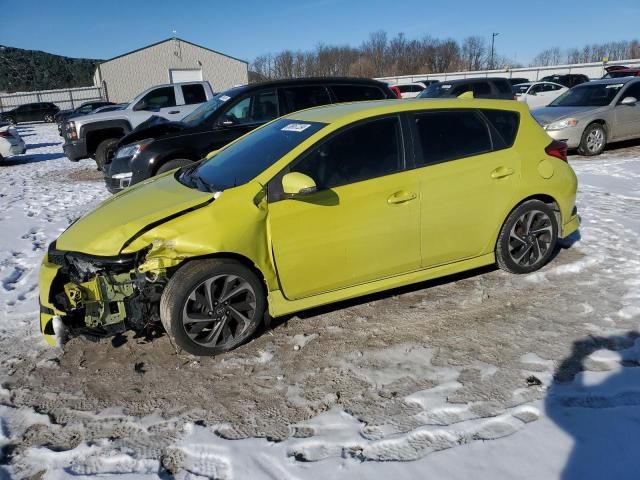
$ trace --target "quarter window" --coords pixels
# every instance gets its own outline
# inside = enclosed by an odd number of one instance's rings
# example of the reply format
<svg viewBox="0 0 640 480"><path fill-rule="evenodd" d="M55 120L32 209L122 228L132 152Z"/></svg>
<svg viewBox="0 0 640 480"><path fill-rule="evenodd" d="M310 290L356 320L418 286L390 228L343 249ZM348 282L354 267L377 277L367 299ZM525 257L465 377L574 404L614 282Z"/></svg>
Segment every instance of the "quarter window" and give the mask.
<svg viewBox="0 0 640 480"><path fill-rule="evenodd" d="M493 149L508 148L514 143L518 130L520 117L518 113L513 111L483 109L482 112L489 122L492 127Z"/></svg>
<svg viewBox="0 0 640 480"><path fill-rule="evenodd" d="M492 147L489 131L486 124L475 111L468 110L461 110L457 111L441 111L427 112L415 115L414 119L417 131L419 143L422 152L421 157L417 159L418 164L426 165L488 152Z"/></svg>
<svg viewBox="0 0 640 480"><path fill-rule="evenodd" d="M473 92L474 96L486 95L490 95L491 93L491 88L489 84L485 82L481 82L473 84Z"/></svg>
<svg viewBox="0 0 640 480"><path fill-rule="evenodd" d="M326 189L382 176L397 172L403 168L403 153L400 123L398 117L392 117L376 120L352 127L338 134L314 149L290 167L290 171L303 173L313 178L319 189Z"/></svg>
<svg viewBox="0 0 640 480"><path fill-rule="evenodd" d="M299 87L289 87L281 89L280 93L283 99L285 107L287 112L292 112L308 108L329 104L331 103L329 95L325 87L321 86L303 86Z"/></svg>

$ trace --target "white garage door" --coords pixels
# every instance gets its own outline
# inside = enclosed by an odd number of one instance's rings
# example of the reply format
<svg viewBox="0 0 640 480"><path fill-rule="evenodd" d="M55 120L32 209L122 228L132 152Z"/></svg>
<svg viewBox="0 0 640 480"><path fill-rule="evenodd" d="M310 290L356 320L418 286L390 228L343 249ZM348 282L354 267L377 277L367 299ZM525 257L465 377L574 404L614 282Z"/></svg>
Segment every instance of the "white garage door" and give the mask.
<svg viewBox="0 0 640 480"><path fill-rule="evenodd" d="M187 82L192 81L202 81L202 69L169 69L169 76L171 83Z"/></svg>

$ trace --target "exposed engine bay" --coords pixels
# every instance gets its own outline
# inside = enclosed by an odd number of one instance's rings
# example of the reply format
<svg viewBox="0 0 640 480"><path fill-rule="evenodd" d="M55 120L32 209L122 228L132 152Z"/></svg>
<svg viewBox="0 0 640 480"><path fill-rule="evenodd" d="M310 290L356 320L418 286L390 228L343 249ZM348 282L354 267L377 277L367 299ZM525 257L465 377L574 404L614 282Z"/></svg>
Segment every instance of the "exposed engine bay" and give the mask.
<svg viewBox="0 0 640 480"><path fill-rule="evenodd" d="M117 334L129 329L140 331L152 327L160 322L159 309L159 301L167 279L165 275L145 273L138 270L139 265L143 262L147 251L115 257L97 257L74 252L64 252L56 250L53 243L48 252L48 262L60 266L52 285L50 293L50 301L59 310L66 313L61 317L65 326L74 334L105 335Z"/></svg>

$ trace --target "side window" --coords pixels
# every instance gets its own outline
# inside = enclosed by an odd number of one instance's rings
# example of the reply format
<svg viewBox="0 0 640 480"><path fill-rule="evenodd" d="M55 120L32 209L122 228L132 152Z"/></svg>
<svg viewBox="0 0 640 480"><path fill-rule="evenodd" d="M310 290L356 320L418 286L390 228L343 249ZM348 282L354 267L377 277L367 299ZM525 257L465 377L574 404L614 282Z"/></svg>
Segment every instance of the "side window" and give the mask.
<svg viewBox="0 0 640 480"><path fill-rule="evenodd" d="M494 110L484 109L481 111L493 128L492 132L493 142L493 149L495 150L512 146L515 140L518 131L520 118L517 112L502 110Z"/></svg>
<svg viewBox="0 0 640 480"><path fill-rule="evenodd" d="M338 103L345 102L372 100L380 100L386 98L383 91L377 87L362 85L333 85L331 88L335 96Z"/></svg>
<svg viewBox="0 0 640 480"><path fill-rule="evenodd" d="M447 95L447 96L451 96L456 97L465 93L469 91L472 91L472 86L469 84L462 84L457 86L456 86L452 89L451 89Z"/></svg>
<svg viewBox="0 0 640 480"><path fill-rule="evenodd" d="M634 83L621 95L620 100L621 100L627 97L633 97L640 102L640 82L636 82L638 83Z"/></svg>
<svg viewBox="0 0 640 480"><path fill-rule="evenodd" d="M244 124L265 122L274 119L278 116L277 97L274 89L266 91L262 91L241 100L229 109L223 116L223 122L230 122L233 124Z"/></svg>
<svg viewBox="0 0 640 480"><path fill-rule="evenodd" d="M300 87L288 87L280 89L279 91L283 101L286 112L292 112L317 106L325 105L331 103L329 95L325 87L321 86L302 86Z"/></svg>
<svg viewBox="0 0 640 480"><path fill-rule="evenodd" d="M474 84L473 85L473 92L475 97L477 97L483 95L490 95L491 93L491 89L490 85L486 82L479 82Z"/></svg>
<svg viewBox="0 0 640 480"><path fill-rule="evenodd" d="M148 93L135 105L134 110L156 109L176 106L174 86L162 87L154 90Z"/></svg>
<svg viewBox="0 0 640 480"><path fill-rule="evenodd" d="M541 84L537 84L537 85L532 86L528 93L531 94L535 94L540 93L541 89Z"/></svg>
<svg viewBox="0 0 640 480"><path fill-rule="evenodd" d="M494 84L499 92L505 94L510 94L511 92L510 84L506 80L502 81L496 80Z"/></svg>
<svg viewBox="0 0 640 480"><path fill-rule="evenodd" d="M79 114L80 113L86 113L84 114L91 112L93 109L93 104L87 104L82 106L78 109Z"/></svg>
<svg viewBox="0 0 640 480"><path fill-rule="evenodd" d="M319 189L326 189L382 176L399 171L403 168L403 153L400 123L398 117L392 117L376 120L352 127L339 133L311 151L290 167L291 171L303 173L314 179Z"/></svg>
<svg viewBox="0 0 640 480"><path fill-rule="evenodd" d="M458 110L456 111L437 111L421 113L414 116L419 142L422 152L422 158L417 159L419 164L426 165L478 154L485 153L491 150L491 140L487 126L475 111L467 110Z"/></svg>
<svg viewBox="0 0 640 480"><path fill-rule="evenodd" d="M206 96L205 91L203 85L199 84L189 84L187 85L182 85L181 87L185 103L188 105L202 103L206 101Z"/></svg>

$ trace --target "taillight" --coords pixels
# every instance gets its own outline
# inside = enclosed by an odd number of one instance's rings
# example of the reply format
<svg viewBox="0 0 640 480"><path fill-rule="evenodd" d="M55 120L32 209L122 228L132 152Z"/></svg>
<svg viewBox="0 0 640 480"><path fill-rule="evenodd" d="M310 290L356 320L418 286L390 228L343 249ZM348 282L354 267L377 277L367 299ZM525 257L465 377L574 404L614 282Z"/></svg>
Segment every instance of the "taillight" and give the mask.
<svg viewBox="0 0 640 480"><path fill-rule="evenodd" d="M549 155L557 158L567 162L567 150L568 148L566 143L558 140L554 140L545 148L545 152Z"/></svg>

